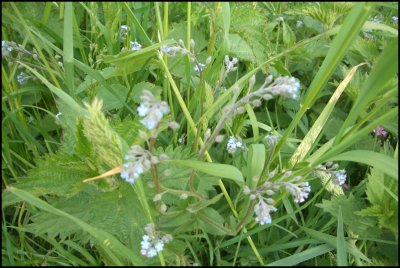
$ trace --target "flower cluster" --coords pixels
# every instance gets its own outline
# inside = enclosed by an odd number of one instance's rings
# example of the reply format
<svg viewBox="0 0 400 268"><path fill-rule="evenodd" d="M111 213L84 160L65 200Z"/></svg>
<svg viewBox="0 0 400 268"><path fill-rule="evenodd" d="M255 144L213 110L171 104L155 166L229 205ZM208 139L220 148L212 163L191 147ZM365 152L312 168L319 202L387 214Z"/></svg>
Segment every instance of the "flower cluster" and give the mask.
<svg viewBox="0 0 400 268"><path fill-rule="evenodd" d="M164 245L172 240L172 236L168 234L167 235L163 235L159 232L155 230L155 228L154 224L148 224L145 228L145 230L147 234L142 236L141 247L141 254L144 256L151 258L152 257L156 257L157 253L162 251L164 247Z"/></svg>
<svg viewBox="0 0 400 268"><path fill-rule="evenodd" d="M391 18L391 22L398 24L398 17L396 16L392 16Z"/></svg>
<svg viewBox="0 0 400 268"><path fill-rule="evenodd" d="M11 52L13 51L13 47L15 44L14 42L10 42L8 41L2 40L2 57L7 57L10 53Z"/></svg>
<svg viewBox="0 0 400 268"><path fill-rule="evenodd" d="M345 184L347 177L346 170L344 169L338 170L339 166L337 163L329 162L328 162L323 165L319 165L315 170L318 171L322 171L331 174L331 178L333 183L339 186L345 186Z"/></svg>
<svg viewBox="0 0 400 268"><path fill-rule="evenodd" d="M334 173L333 182L338 185L340 185L340 186L345 184L347 176L346 171L347 170L344 169L340 170L338 172Z"/></svg>
<svg viewBox="0 0 400 268"><path fill-rule="evenodd" d="M273 206L274 200L271 198L266 198L261 195L260 193L256 194L256 198L258 198L258 202L254 207L254 211L256 215L255 221L261 224L262 225L267 224L271 224L272 220L270 214L272 212L278 211L277 210L277 208Z"/></svg>
<svg viewBox="0 0 400 268"><path fill-rule="evenodd" d="M277 144L278 140L278 136L274 135L266 135L265 139L267 143L270 147L274 147Z"/></svg>
<svg viewBox="0 0 400 268"><path fill-rule="evenodd" d="M147 129L152 130L156 128L160 122L164 115L168 114L170 110L168 104L155 98L151 92L145 89L141 97L142 103L137 109L139 116L144 117L140 122L144 125Z"/></svg>
<svg viewBox="0 0 400 268"><path fill-rule="evenodd" d="M243 149L244 147L241 141L240 141L236 139L232 136L230 136L230 140L229 138L227 145L227 149L229 154L233 154L236 150L236 149L241 148Z"/></svg>
<svg viewBox="0 0 400 268"><path fill-rule="evenodd" d="M150 152L144 149L138 145L133 145L125 157L125 160L129 162L122 165L122 169L121 176L124 180L131 184L133 184L135 180L139 178L140 175L144 173L144 171L149 170L152 162L154 163L158 163L157 157L152 156Z"/></svg>
<svg viewBox="0 0 400 268"><path fill-rule="evenodd" d="M377 126L373 131L376 136L381 137L386 137L388 133L382 126Z"/></svg>
<svg viewBox="0 0 400 268"><path fill-rule="evenodd" d="M276 78L272 86L268 87L267 93L269 93L273 95L274 96L283 96L289 98L295 99L297 98L297 94L300 88L300 83L298 79L294 77L283 76L285 77L280 77Z"/></svg>
<svg viewBox="0 0 400 268"><path fill-rule="evenodd" d="M136 41L130 41L130 49L136 51L141 49L143 47Z"/></svg>
<svg viewBox="0 0 400 268"><path fill-rule="evenodd" d="M256 215L255 221L262 225L266 224L270 224L272 220L270 213L278 210L274 205L275 200L271 197L283 187L287 191L294 197L294 202L298 203L302 203L308 198L311 188L308 182L300 182L304 178L301 176L297 176L289 181L278 181L276 182L266 181L260 186L253 190L251 190L246 185L244 188L243 193L247 195L250 194L250 199L253 200L258 199L258 201L254 207L254 211ZM290 176L292 172L288 171L281 176L284 178ZM270 179L275 176L275 171L271 171L268 177Z"/></svg>
<svg viewBox="0 0 400 268"><path fill-rule="evenodd" d="M372 29L366 29L368 30L363 30L362 32L365 38L372 40L376 39L375 38L373 34L372 36Z"/></svg>
<svg viewBox="0 0 400 268"><path fill-rule="evenodd" d="M206 65L206 64L199 63L199 64L194 67L194 71L197 72L203 71L205 69Z"/></svg>
<svg viewBox="0 0 400 268"><path fill-rule="evenodd" d="M129 31L129 27L126 25L121 25L120 30L120 34L123 40L124 39L126 38Z"/></svg>
<svg viewBox="0 0 400 268"><path fill-rule="evenodd" d="M17 80L20 85L22 85L26 83L26 81L30 79L32 77L28 75L23 72L22 72L18 75L17 76Z"/></svg>
<svg viewBox="0 0 400 268"><path fill-rule="evenodd" d="M180 55L185 55L191 52L185 48L177 45L168 46L164 45L161 47L161 51L169 56L176 56L177 54Z"/></svg>
<svg viewBox="0 0 400 268"><path fill-rule="evenodd" d="M308 182L299 182L302 178L302 176L297 176L292 179L292 180L288 182L284 182L285 188L294 198L294 202L299 203L304 202L306 198L307 199L310 192L311 192L311 188Z"/></svg>
<svg viewBox="0 0 400 268"><path fill-rule="evenodd" d="M234 58L231 60L230 61L229 56L225 55L224 61L226 73L232 72L236 70L237 68L236 64L240 61L236 58Z"/></svg>

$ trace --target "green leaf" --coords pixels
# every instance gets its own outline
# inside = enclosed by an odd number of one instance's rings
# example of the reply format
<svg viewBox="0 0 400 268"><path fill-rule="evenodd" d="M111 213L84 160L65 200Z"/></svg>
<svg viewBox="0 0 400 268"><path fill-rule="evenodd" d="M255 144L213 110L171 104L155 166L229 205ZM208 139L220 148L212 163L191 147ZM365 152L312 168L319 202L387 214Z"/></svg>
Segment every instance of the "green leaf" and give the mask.
<svg viewBox="0 0 400 268"><path fill-rule="evenodd" d="M330 200L323 200L321 204L316 204L316 206L322 208L325 212L329 213L336 218L339 213L339 207L341 208L341 212L343 217L343 222L350 227L353 232L360 235L365 235L369 237L373 237L379 235L379 230L374 229L374 225L376 225L376 220L371 217L365 217L357 214L356 212L361 210L363 207L361 200L357 199L352 195L348 197L342 195L334 197Z"/></svg>
<svg viewBox="0 0 400 268"><path fill-rule="evenodd" d="M129 91L126 87L121 85L122 84L114 84L110 86L114 89L114 94L113 94L103 86L100 86L97 91L97 96L98 98L103 100L104 110L118 109L123 107L123 103L120 102L121 99L126 99Z"/></svg>
<svg viewBox="0 0 400 268"><path fill-rule="evenodd" d="M200 226L205 232L215 235L232 235L232 231L223 226L224 220L225 222L224 217L219 214L216 210L210 207L208 207L197 213L198 218L197 219Z"/></svg>
<svg viewBox="0 0 400 268"><path fill-rule="evenodd" d="M398 39L394 39L392 42L388 43L382 53L377 62L373 67L370 74L363 84L359 94L349 113L349 114L341 128L335 140L334 145L338 144L342 139L344 135L346 130L351 126L367 107L368 103L381 93L380 91L387 83L398 71Z"/></svg>
<svg viewBox="0 0 400 268"><path fill-rule="evenodd" d="M70 93L73 97L75 95L74 86L74 69L73 60L74 56L73 51L73 19L74 15L73 4L72 2L65 2L64 27L63 50L63 58L64 62L65 74L66 78L65 79Z"/></svg>
<svg viewBox="0 0 400 268"><path fill-rule="evenodd" d="M258 182L260 178L261 172L264 166L265 160L265 145L263 144L252 144L249 146L248 155L247 172L246 185L251 189L255 189L257 186Z"/></svg>
<svg viewBox="0 0 400 268"><path fill-rule="evenodd" d="M189 206L185 209L191 213L194 213L207 207L218 202L220 198L221 198L223 194L221 193L208 200L202 201L197 202L189 205Z"/></svg>
<svg viewBox="0 0 400 268"><path fill-rule="evenodd" d="M255 57L251 48L248 43L237 34L229 34L230 48L230 53L231 53L236 56L241 60L245 60L253 62L255 62Z"/></svg>
<svg viewBox="0 0 400 268"><path fill-rule="evenodd" d="M372 4L366 3L357 3L352 9L346 18L337 35L331 45L327 55L318 71L318 72L308 88L304 101L299 111L298 111L276 146L276 152L279 152L281 147L285 144L287 139L291 133L298 124L304 114L314 103L317 99L319 93L324 88L335 69L351 46L351 45L357 36L362 26L367 19L372 9Z"/></svg>
<svg viewBox="0 0 400 268"><path fill-rule="evenodd" d="M69 214L50 205L44 201L38 198L27 192L13 187L9 187L9 191L26 201L32 205L37 207L47 212L57 216L66 218L76 224L85 231L95 237L98 242L98 246L109 252L112 258L113 259L118 261L117 265L123 263L122 259L128 260L135 265L139 265L141 261L139 254L134 252L129 248L124 245L119 241L112 235L100 229L94 227Z"/></svg>
<svg viewBox="0 0 400 268"><path fill-rule="evenodd" d="M317 246L316 246L303 251L299 253L294 254L288 257L282 258L279 260L268 264L265 266L293 266L321 255L322 255L333 250L333 247L329 245L325 244Z"/></svg>
<svg viewBox="0 0 400 268"><path fill-rule="evenodd" d="M284 22L283 23L282 29L283 39L283 43L288 47L292 46L296 41L296 38L293 32L289 26Z"/></svg>
<svg viewBox="0 0 400 268"><path fill-rule="evenodd" d="M304 230L307 234L320 241L325 243L330 246L334 248L336 248L336 237L322 233L322 232L310 229L306 227L299 227ZM346 251L348 252L354 256L354 257L359 258L371 264L372 263L370 259L365 256L356 246L348 242L345 243Z"/></svg>
<svg viewBox="0 0 400 268"><path fill-rule="evenodd" d="M337 248L336 246L337 252L337 264L340 266L346 266L348 265L347 258L345 243L345 240L343 226L343 220L342 215L341 208L339 205L338 218L337 238Z"/></svg>
<svg viewBox="0 0 400 268"><path fill-rule="evenodd" d="M382 202L380 201L384 198L385 190L382 186L382 185L384 181L384 173L375 168L371 168L370 174L368 177L366 187L366 193L369 201L373 204L378 204Z"/></svg>
<svg viewBox="0 0 400 268"><path fill-rule="evenodd" d="M398 161L394 158L392 158L384 154L371 151L361 150L355 150L353 151L349 151L329 158L328 161L350 161L367 164L381 171L398 180Z"/></svg>
<svg viewBox="0 0 400 268"><path fill-rule="evenodd" d="M244 184L244 180L242 174L236 167L229 165L223 164L209 163L197 161L187 160L170 160L168 162L196 169L207 174L217 177L220 177L228 179L236 183L240 186Z"/></svg>

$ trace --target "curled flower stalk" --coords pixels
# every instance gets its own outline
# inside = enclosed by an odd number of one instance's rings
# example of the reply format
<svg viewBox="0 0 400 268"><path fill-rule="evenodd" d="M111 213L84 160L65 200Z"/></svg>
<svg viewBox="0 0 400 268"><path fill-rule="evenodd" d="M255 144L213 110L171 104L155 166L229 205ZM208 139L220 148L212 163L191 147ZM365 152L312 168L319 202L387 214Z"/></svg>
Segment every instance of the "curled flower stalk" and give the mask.
<svg viewBox="0 0 400 268"><path fill-rule="evenodd" d="M266 78L266 79L262 86L257 90L252 92L248 91L247 95L242 98L235 103L224 108L223 114L209 139L205 142L200 150L198 160L201 159L208 147L213 143L226 122L228 120L233 116L244 112L244 105L249 104L255 106L260 106L262 100L268 100L272 99L277 96L282 96L290 98L296 98L300 87L300 83L296 78L292 77L278 77L274 82L271 75ZM255 77L253 76L249 82L249 88L253 88L255 81Z"/></svg>
<svg viewBox="0 0 400 268"><path fill-rule="evenodd" d="M314 171L321 171L331 175L331 177L332 183L338 186L345 186L346 188L347 173L345 169L338 170L339 166L339 165L335 163L331 162L327 162L326 164L320 165L316 168L315 167Z"/></svg>
<svg viewBox="0 0 400 268"><path fill-rule="evenodd" d="M239 230L245 221L254 205L255 221L262 225L267 224L271 224L272 220L271 215L272 212L276 212L277 208L273 205L276 203L273 196L281 190L285 190L292 195L295 203L302 203L308 198L311 188L308 182L302 182L303 176L297 176L289 181L279 181L275 182L267 181L260 186L253 190L252 190L247 186L244 187L243 192L246 195L250 195L250 199L251 201L247 212L244 217L238 225L237 230ZM291 172L290 171L284 173L281 177L281 179L290 176ZM276 174L270 174L269 178L272 177Z"/></svg>

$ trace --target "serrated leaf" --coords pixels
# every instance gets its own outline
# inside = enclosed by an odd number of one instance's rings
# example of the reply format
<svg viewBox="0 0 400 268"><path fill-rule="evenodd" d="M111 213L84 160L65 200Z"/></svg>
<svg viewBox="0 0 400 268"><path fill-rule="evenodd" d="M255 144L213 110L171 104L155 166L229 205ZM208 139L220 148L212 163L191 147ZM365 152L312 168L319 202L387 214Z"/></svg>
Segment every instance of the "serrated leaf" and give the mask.
<svg viewBox="0 0 400 268"><path fill-rule="evenodd" d="M119 84L112 84L111 86L114 90L115 94L111 94L109 90L107 90L104 86L100 86L97 90L97 95L96 95L98 98L103 100L104 109L106 110L117 109L121 108L124 106L122 102L121 104L121 99L125 100L129 91L126 87Z"/></svg>
<svg viewBox="0 0 400 268"><path fill-rule="evenodd" d="M229 34L230 48L230 53L231 53L236 56L242 60L246 60L248 61L255 62L255 57L251 48L247 42L238 35L236 34Z"/></svg>
<svg viewBox="0 0 400 268"><path fill-rule="evenodd" d="M343 222L351 228L351 230L358 234L363 235L367 235L370 237L377 236L379 231L372 227L376 224L376 220L370 217L364 217L355 213L355 212L360 211L363 207L361 200L357 199L352 195L348 197L341 195L340 196L334 197L330 200L323 200L322 203L317 204L316 206L321 208L335 217L337 217L339 210L340 206L342 210Z"/></svg>

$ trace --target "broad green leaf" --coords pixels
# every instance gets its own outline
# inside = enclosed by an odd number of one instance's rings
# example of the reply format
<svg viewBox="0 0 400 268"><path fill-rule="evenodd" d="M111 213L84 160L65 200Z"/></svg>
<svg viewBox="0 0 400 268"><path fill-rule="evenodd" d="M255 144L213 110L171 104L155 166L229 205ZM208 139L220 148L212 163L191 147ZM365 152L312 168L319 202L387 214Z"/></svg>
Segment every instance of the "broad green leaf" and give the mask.
<svg viewBox="0 0 400 268"><path fill-rule="evenodd" d="M394 158L392 158L384 154L371 151L361 150L355 150L353 151L349 151L329 158L328 161L350 161L367 164L381 171L398 180L398 161Z"/></svg>
<svg viewBox="0 0 400 268"><path fill-rule="evenodd" d="M263 144L251 144L249 147L248 153L247 172L246 185L251 189L255 189L257 186L261 172L263 169L265 162L265 145Z"/></svg>
<svg viewBox="0 0 400 268"><path fill-rule="evenodd" d="M229 34L230 48L230 52L241 60L245 60L253 62L255 62L255 57L251 48L248 43L237 34Z"/></svg>
<svg viewBox="0 0 400 268"><path fill-rule="evenodd" d="M358 199L357 199L351 194L348 198L344 195L339 195L341 196L334 197L329 200L323 200L322 203L316 204L317 207L322 208L326 212L330 213L333 217L337 217L339 213L339 208L340 206L344 224L348 225L351 230L355 233L362 236L375 237L379 236L379 230L374 229L374 225L376 225L376 219L359 215L356 212L360 211L365 205Z"/></svg>
<svg viewBox="0 0 400 268"><path fill-rule="evenodd" d="M228 179L236 183L240 186L244 184L244 180L242 174L236 167L229 165L223 164L209 163L197 161L187 160L170 160L171 163L193 168L205 173L216 177L220 177Z"/></svg>
<svg viewBox="0 0 400 268"><path fill-rule="evenodd" d="M70 220L95 237L99 241L98 245L105 250L111 252L113 259L117 259L119 264L123 264L122 259L128 260L134 265L139 265L141 262L141 260L137 253L134 252L129 248L124 245L120 242L112 235L104 231L94 227L69 214L54 207L42 200L25 191L13 187L9 187L9 191L26 201L32 205L38 207L38 208L60 217L64 217Z"/></svg>
<svg viewBox="0 0 400 268"><path fill-rule="evenodd" d="M372 21L366 21L363 27L363 29L369 30L367 29L375 30L379 30L384 31L389 33L393 36L398 36L398 30L385 24L381 23L374 22Z"/></svg>
<svg viewBox="0 0 400 268"><path fill-rule="evenodd" d="M111 92L104 87L105 86L100 86L97 90L97 96L98 98L103 100L103 105L105 110L118 109L123 107L123 103L121 103L121 99L125 100L127 97L129 91L126 87L121 85L122 84L112 84L111 86L114 90L115 95L110 93ZM115 96L116 94L118 97L117 99Z"/></svg>

